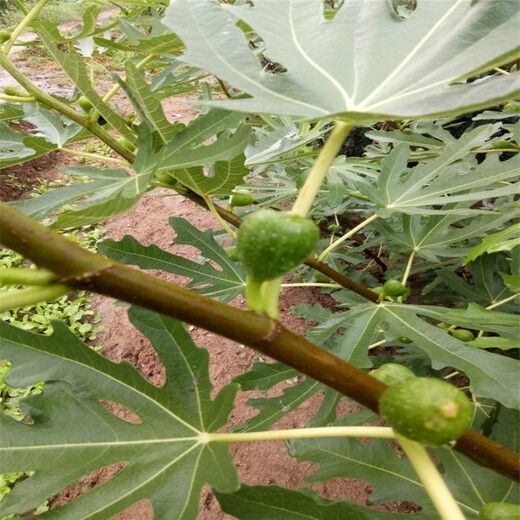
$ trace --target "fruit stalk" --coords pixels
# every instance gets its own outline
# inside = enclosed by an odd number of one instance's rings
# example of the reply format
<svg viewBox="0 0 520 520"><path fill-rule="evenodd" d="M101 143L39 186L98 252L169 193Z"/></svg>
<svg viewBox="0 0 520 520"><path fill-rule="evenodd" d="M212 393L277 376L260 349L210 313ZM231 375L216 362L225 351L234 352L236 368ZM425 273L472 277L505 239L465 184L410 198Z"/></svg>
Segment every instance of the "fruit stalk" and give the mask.
<svg viewBox="0 0 520 520"><path fill-rule="evenodd" d="M334 242L321 253L318 259L321 263L332 251L349 238L354 235L366 226L378 218L376 213L362 222L357 226L353 228L341 237Z"/></svg>
<svg viewBox="0 0 520 520"><path fill-rule="evenodd" d="M237 235L236 235L235 231L231 229L224 219L221 217L209 195L203 197L204 200L209 210L214 217L217 221L230 236L235 240Z"/></svg>

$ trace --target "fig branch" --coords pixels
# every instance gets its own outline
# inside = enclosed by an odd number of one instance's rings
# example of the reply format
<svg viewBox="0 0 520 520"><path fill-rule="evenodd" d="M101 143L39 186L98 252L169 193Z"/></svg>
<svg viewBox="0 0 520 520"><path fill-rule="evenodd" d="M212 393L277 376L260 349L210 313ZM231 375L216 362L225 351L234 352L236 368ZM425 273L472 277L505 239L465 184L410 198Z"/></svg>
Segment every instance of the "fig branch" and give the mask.
<svg viewBox="0 0 520 520"><path fill-rule="evenodd" d="M386 385L346 362L287 330L278 322L255 312L240 310L168 283L142 272L117 263L103 256L86 250L7 205L0 204L0 233L2 244L16 251L35 262L39 267L48 269L56 274L58 282L67 286L92 291L131 303L203 328L249 346L262 353L298 370L362 404L377 413L379 398L386 389ZM454 448L478 463L514 480L519 478L519 457L497 443L473 431L469 431L457 440Z"/></svg>

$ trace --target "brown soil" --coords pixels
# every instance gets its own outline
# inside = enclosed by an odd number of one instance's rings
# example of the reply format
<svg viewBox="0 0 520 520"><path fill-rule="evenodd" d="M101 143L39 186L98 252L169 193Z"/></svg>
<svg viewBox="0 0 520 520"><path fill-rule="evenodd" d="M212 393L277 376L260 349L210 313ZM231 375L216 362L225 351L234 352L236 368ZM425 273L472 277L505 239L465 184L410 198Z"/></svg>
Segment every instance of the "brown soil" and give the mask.
<svg viewBox="0 0 520 520"><path fill-rule="evenodd" d="M118 240L128 233L145 245L154 244L167 251L182 254L193 260L197 258L198 252L189 247L175 244L173 231L167 222L170 216L184 217L201 230L219 228L209 212L200 209L192 202L181 197L156 197L148 194L131 213L104 223L108 237ZM146 338L136 333L128 322L126 308L114 306L114 301L96 294L92 300L93 308L102 315L104 328L95 343L103 345L103 354L114 361L128 360L150 381L159 385L165 381L163 367ZM312 463L298 463L289 456L282 441L259 443L244 443L230 446L241 480L248 484L275 484L295 489L304 485L304 480L317 466ZM198 346L207 348L211 357L210 374L215 391L249 369L259 356L256 352L204 330L190 327L191 335ZM26 196L38 179L50 180L60 176L60 168L71 165L75 159L61 153L53 153L42 158L2 171L3 200L11 200ZM312 488L330 500L341 497L365 504L372 490L371 485L362 481L336 479ZM65 504L116 474L122 466L114 466L92 474L51 501L51 507L55 508ZM276 424L277 428L303 427L319 406L322 396L317 395L294 412L289 414ZM281 300L281 308L289 310L298 302L330 304L329 298L318 291L296 289L285 290ZM199 520L221 520L234 518L222 512L211 490L206 488L201 498ZM260 392L242 392L237 398L235 408L230 417L229 426L241 424L257 411L245 404L248 399L261 396ZM169 120L187 121L197 114L190 106L176 99L170 99L163 104ZM48 92L64 93L64 87L56 87L56 79L62 76L52 67L38 69L37 84ZM149 503L143 501L113 518L119 520L152 520L153 514ZM308 324L291 313L283 313L282 323L296 333L303 334ZM114 101L123 115L131 111L130 104L120 94ZM396 512L410 512L414 509L402 504L388 504L381 509ZM183 286L186 279L171 274L157 273L160 277ZM267 394L276 395L292 383L288 382L279 385ZM245 309L244 298L239 297L232 304ZM101 83L98 87L101 92L108 90L108 84ZM15 82L4 81L0 70L0 84L10 84ZM155 190L153 195L167 191Z"/></svg>

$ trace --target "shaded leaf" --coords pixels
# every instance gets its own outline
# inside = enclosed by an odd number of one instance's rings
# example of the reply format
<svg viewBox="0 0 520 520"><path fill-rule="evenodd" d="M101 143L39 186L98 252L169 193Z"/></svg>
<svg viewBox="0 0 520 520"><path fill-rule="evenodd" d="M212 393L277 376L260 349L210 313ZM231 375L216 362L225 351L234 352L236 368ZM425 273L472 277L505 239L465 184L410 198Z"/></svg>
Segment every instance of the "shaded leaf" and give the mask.
<svg viewBox="0 0 520 520"><path fill-rule="evenodd" d="M512 236L518 236L520 233L520 224L515 224L499 232L486 236L479 245L475 246L464 260L463 265L473 261L479 256L485 253L490 253L505 250L511 250L520 244L520 238L505 240Z"/></svg>
<svg viewBox="0 0 520 520"><path fill-rule="evenodd" d="M178 217L172 217L169 221L177 236L175 240L176 244L186 244L198 249L205 260L199 263L189 260L184 257L167 252L154 245L144 246L132 237L127 235L121 241L105 240L98 245L100 252L119 262L132 265L136 265L144 269L158 269L192 279L186 287L193 288L198 292L207 296L220 298L224 301L230 301L243 291L245 284L245 277L240 267L228 258L223 248L215 241L213 232L209 230L201 232L186 220ZM219 266L219 270L215 269L208 260L214 262Z"/></svg>
<svg viewBox="0 0 520 520"><path fill-rule="evenodd" d="M256 431L263 431L267 430L274 424L288 413L293 411L319 391L325 388L322 384L309 378L307 378L293 386L290 386L284 389L282 395L274 397L265 397L248 400L247 405L258 409L259 413L239 426L231 428L232 433L238 433Z"/></svg>
<svg viewBox="0 0 520 520"><path fill-rule="evenodd" d="M166 382L161 388L149 383L128 363L114 363L95 353L74 336L61 322L53 322L54 334L49 337L32 334L6 324L0 324L3 338L1 352L14 365L8 376L8 384L19 386L46 380L44 394L24 400L23 408L32 416L33 424L21 423L0 414L2 426L0 472L34 471L34 475L15 488L3 501L2 514L25 513L86 474L111 464L123 462L127 465L114 478L74 501L44 515L50 519L64 515L69 519L106 519L144 499L150 499L156 518L196 519L201 488L206 481L225 493L237 490L238 481L226 446L207 443L200 432L214 431L224 425L232 408L236 387L227 385L212 402L207 352L196 347L180 322L140 309L132 308L129 315L133 324L151 340L166 369ZM141 422L135 424L119 418L100 403L104 400L120 404L138 416Z"/></svg>
<svg viewBox="0 0 520 520"><path fill-rule="evenodd" d="M466 131L461 138L448 144L444 150L435 158L421 163L411 169L407 167L410 157L410 148L402 144L393 149L381 162L381 172L373 184L370 179L360 178L354 182L356 188L378 206L378 213L384 217L396 212L412 214L441 214L452 213L461 215L479 212L465 205L450 209L446 208L446 204L458 202L476 202L488 198L517 193L517 186L504 186L498 183L507 179L516 177L520 168L520 157L516 156L507 161L499 161L499 157L489 157L480 164L473 165L469 160L461 161L484 138L488 138L498 130L493 124Z"/></svg>
<svg viewBox="0 0 520 520"><path fill-rule="evenodd" d="M480 256L473 262L469 266L472 277L472 283L469 283L461 277L450 271L443 269L437 271L438 277L443 281L444 285L451 288L449 296L452 301L461 301L464 305L468 302L472 302L485 307L497 303L506 298L512 295L508 288L504 283L503 278L499 273L507 274L511 268L508 260L503 256L499 254L497 255L488 255ZM515 312L515 304L511 302L501 305L501 311Z"/></svg>
<svg viewBox="0 0 520 520"><path fill-rule="evenodd" d="M276 160L288 153L293 151L320 138L324 134L324 129L319 130L306 135L301 135L298 128L294 125L288 125L265 134L259 133L256 134L256 142L248 146L245 152L247 158L245 164L248 166L268 163Z"/></svg>
<svg viewBox="0 0 520 520"><path fill-rule="evenodd" d="M476 348L489 349L494 348L502 350L507 350L519 348L519 343L518 338L512 339L504 338L500 336L484 336L475 339L475 340L465 343L469 346Z"/></svg>
<svg viewBox="0 0 520 520"><path fill-rule="evenodd" d="M45 26L40 25L38 28L38 33L42 41L53 57L81 92L92 104L96 111L115 129L123 136L131 141L135 140L134 134L128 127L124 118L111 109L101 98L91 84L88 72L87 72L83 58L75 51L71 49L66 53L59 50L57 46L53 43L52 38Z"/></svg>
<svg viewBox="0 0 520 520"><path fill-rule="evenodd" d="M394 225L387 221L378 220L372 224L382 236L387 246L395 251L400 251L409 254L414 250L418 256L436 262L440 262L447 259L459 259L468 248L466 244L469 239L480 237L489 230L494 229L508 221L515 210L504 210L499 212L474 216L470 220L464 215L447 213L442 215L430 215L426 218L422 215L412 215L402 214L398 216L398 226ZM466 213L467 203L454 203L442 207L450 211L454 211L463 206L463 213Z"/></svg>
<svg viewBox="0 0 520 520"><path fill-rule="evenodd" d="M345 499L341 499L333 501L324 499L309 489L303 488L292 490L276 486L258 486L250 487L243 484L238 491L232 494L215 493L223 511L243 520L339 520L343 519L370 520L396 520L425 518L421 515L402 515L372 510Z"/></svg>
<svg viewBox="0 0 520 520"><path fill-rule="evenodd" d="M243 178L249 171L244 165L245 155L241 154L231 160L227 161L217 161L206 176L202 166L189 168L177 169L171 172L172 176L184 185L201 195L217 194L222 195L230 195L235 187L243 183Z"/></svg>
<svg viewBox="0 0 520 520"><path fill-rule="evenodd" d="M353 478L376 484L369 503L376 504L401 500L407 500L418 504L426 509L426 513L430 512L432 508L422 485L418 480L409 462L403 458L399 458L392 446L392 440L371 439L369 445L362 444L357 438L339 438L291 440L287 442L289 451L299 462L310 461L319 464L319 469L306 478L306 482L311 483L323 482L335 478ZM371 418L374 423L377 417L364 410L360 413L350 414L333 422L330 426L356 426L368 424ZM425 518L431 518L427 513Z"/></svg>
<svg viewBox="0 0 520 520"><path fill-rule="evenodd" d="M114 41L99 37L94 37L94 42L102 47L144 54L156 54L173 53L181 50L185 47L179 37L171 33L154 36L151 36L147 38L143 35L137 39L137 44L127 46Z"/></svg>
<svg viewBox="0 0 520 520"><path fill-rule="evenodd" d="M52 201L56 207L63 205L63 200L59 203L59 197L63 195L70 197L88 193L92 193L91 197L78 203L70 210L61 213L51 227L55 229L60 229L83 226L99 222L126 212L133 208L147 189L151 173L147 173L131 175L125 170L102 170L92 167L65 168L66 173L80 176L85 175L95 179L93 183L83 185L84 190L71 190L72 186L50 191L28 204L21 203L20 208L24 211L33 209L44 212L44 201ZM46 196L45 200L39 201L37 200Z"/></svg>
<svg viewBox="0 0 520 520"><path fill-rule="evenodd" d="M28 122L35 126L34 135L38 137L42 137L51 143L61 147L78 134L82 129L81 125L68 120L64 121L64 118L48 110L44 109L38 104L29 104L24 106L25 118Z"/></svg>
<svg viewBox="0 0 520 520"><path fill-rule="evenodd" d="M2 169L34 159L56 149L56 145L47 141L46 139L39 137L33 137L24 132L17 132L8 127L6 124L0 121L0 168Z"/></svg>
<svg viewBox="0 0 520 520"><path fill-rule="evenodd" d="M168 143L173 137L177 133L178 129L168 121L164 113L163 107L144 79L139 71L131 62L126 62L126 75L125 80L118 78L118 83L124 90L142 121L147 121L152 129L159 135L163 143Z"/></svg>

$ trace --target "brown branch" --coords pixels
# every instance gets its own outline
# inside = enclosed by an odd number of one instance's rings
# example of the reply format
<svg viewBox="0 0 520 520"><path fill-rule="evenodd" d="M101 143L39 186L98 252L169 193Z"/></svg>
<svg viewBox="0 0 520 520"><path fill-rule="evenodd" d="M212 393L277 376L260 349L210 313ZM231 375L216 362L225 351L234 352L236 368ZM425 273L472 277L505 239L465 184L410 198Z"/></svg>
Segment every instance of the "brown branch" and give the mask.
<svg viewBox="0 0 520 520"><path fill-rule="evenodd" d="M377 412L379 398L386 388L384 384L346 362L285 329L281 324L261 314L234 308L155 278L145 273L114 262L103 256L86 250L7 205L0 204L0 237L3 244L55 273L70 286L92 291L125 301L206 329L249 346L260 352L300 371ZM514 480L519 478L519 460L517 456L497 443L470 430L456 442L455 449L478 463Z"/></svg>

